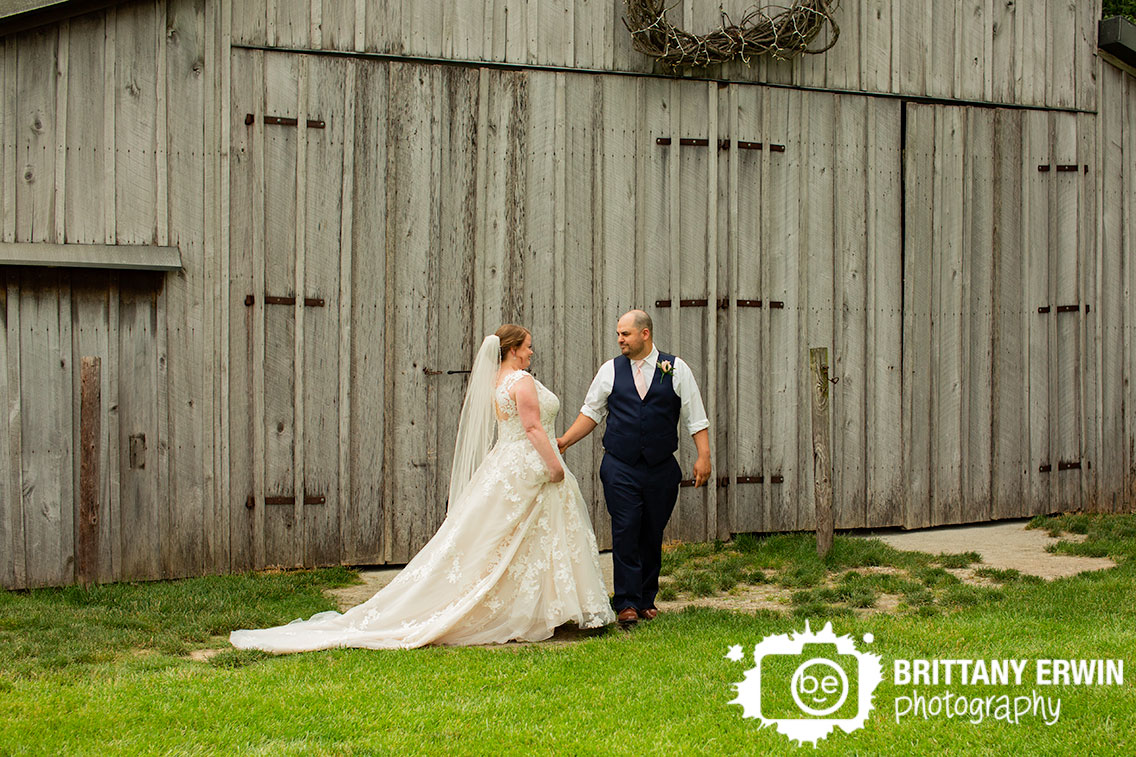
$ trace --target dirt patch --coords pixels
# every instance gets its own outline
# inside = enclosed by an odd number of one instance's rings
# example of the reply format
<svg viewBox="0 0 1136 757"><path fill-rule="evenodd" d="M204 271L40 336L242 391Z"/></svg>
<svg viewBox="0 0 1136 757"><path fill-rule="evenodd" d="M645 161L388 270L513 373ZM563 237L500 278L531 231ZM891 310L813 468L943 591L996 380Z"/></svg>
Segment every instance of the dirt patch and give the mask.
<svg viewBox="0 0 1136 757"><path fill-rule="evenodd" d="M763 610L785 611L789 606L791 591L783 587L766 584L758 585L739 585L727 594L708 597L686 598L681 597L672 601L658 601L657 606L661 613L676 612L688 606L705 607L751 612Z"/></svg>
<svg viewBox="0 0 1136 757"><path fill-rule="evenodd" d="M974 574L977 567L1012 569L1049 580L1114 567L1113 560L1050 553L1045 549L1060 540L1083 541L1085 536L1064 534L1058 539L1039 529L1026 529L1026 520L956 527L940 527L915 531L898 531L856 535L866 538L877 538L899 550L924 552L932 554L976 552L982 557L982 564L947 571L966 584L983 587L997 586L999 582ZM768 610L786 612L792 608L790 598L795 590L773 584L740 585L726 594L709 597L684 597L656 603L662 613L676 612L690 606L749 612ZM360 583L327 591L342 612L364 602L397 577L400 568L375 568L360 570ZM886 593L880 594L873 608L854 608L857 616L896 612L904 598ZM556 630L552 638L539 644L571 644L597 632L568 625ZM606 587L611 593L613 585L611 552L600 554ZM883 566L856 568L862 574L907 574L903 569ZM527 646L525 641L489 647L508 648ZM199 650L196 654L216 654L217 650Z"/></svg>
<svg viewBox="0 0 1136 757"><path fill-rule="evenodd" d="M211 648L209 649L199 649L191 651L188 656L192 660L200 662L204 662L226 650L223 649Z"/></svg>
<svg viewBox="0 0 1136 757"><path fill-rule="evenodd" d="M328 590L324 593L336 600L339 611L343 612L366 601L392 581L399 573L401 568L385 568L359 569L360 583Z"/></svg>
<svg viewBox="0 0 1136 757"><path fill-rule="evenodd" d="M924 552L933 554L975 552L982 556L982 566L1000 569L1012 569L1049 580L1115 567L1116 563L1109 559L1049 553L1045 549L1061 540L1082 541L1086 537L1064 534L1059 538L1052 537L1043 529L1026 529L1027 521L1020 520L967 526L941 527L911 531L897 531L862 535L868 538L877 538L899 550Z"/></svg>

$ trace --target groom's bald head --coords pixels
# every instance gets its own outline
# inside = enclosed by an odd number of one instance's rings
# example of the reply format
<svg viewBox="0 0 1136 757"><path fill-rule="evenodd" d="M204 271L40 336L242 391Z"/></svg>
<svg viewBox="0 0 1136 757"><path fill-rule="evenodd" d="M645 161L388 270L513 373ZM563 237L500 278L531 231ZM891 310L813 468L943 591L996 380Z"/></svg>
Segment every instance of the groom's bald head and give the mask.
<svg viewBox="0 0 1136 757"><path fill-rule="evenodd" d="M632 359L640 359L648 355L653 347L653 324L649 315L643 311L637 309L626 312L619 320L617 324L617 335L621 353Z"/></svg>
<svg viewBox="0 0 1136 757"><path fill-rule="evenodd" d="M630 318L632 326L637 330L648 330L653 337L653 323L651 318L644 310L634 309L626 313L622 318Z"/></svg>

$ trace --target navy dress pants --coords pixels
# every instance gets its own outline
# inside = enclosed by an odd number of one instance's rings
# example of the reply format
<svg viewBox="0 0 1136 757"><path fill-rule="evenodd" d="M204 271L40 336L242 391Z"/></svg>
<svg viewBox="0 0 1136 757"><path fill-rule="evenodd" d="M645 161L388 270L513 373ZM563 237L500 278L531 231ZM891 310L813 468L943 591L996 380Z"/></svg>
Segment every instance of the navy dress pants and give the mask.
<svg viewBox="0 0 1136 757"><path fill-rule="evenodd" d="M658 588L663 532L675 505L681 476L681 468L673 456L653 467L640 458L637 465L631 465L609 454L605 454L600 469L607 509L612 521L614 584L613 606L616 612L631 607L641 610L653 607Z"/></svg>

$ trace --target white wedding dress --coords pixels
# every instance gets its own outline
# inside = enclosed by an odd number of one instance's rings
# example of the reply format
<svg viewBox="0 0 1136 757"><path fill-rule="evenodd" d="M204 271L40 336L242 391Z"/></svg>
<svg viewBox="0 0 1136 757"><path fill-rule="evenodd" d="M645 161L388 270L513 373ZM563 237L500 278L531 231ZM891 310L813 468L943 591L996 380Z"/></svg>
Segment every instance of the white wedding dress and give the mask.
<svg viewBox="0 0 1136 757"><path fill-rule="evenodd" d="M600 627L616 620L603 581L594 533L577 481L566 468L564 481L551 483L545 464L525 433L509 388L528 372L518 370L504 378L495 391L498 439L450 509L442 527L391 583L365 602L341 614L331 610L275 628L233 631L229 639L234 646L276 652L300 652L338 647L409 648L430 644L471 645L548 639L557 627L570 621L583 628ZM542 425L556 451L554 424L560 404L556 395L535 381Z"/></svg>

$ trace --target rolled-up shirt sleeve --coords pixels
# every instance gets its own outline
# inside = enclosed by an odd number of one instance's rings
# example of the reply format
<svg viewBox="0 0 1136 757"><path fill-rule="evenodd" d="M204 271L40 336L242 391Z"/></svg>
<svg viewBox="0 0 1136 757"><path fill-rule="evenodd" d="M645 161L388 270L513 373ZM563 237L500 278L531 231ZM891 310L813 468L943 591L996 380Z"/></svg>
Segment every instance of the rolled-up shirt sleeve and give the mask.
<svg viewBox="0 0 1136 757"><path fill-rule="evenodd" d="M585 397L584 403L579 412L588 417L598 424L602 423L607 414L607 403L614 384L614 362L610 360L602 365L593 380Z"/></svg>
<svg viewBox="0 0 1136 757"><path fill-rule="evenodd" d="M676 357L673 383L675 392L679 397L681 402L680 419L680 427L685 428L688 434L692 435L709 427L709 423L697 383L691 370L685 361Z"/></svg>

